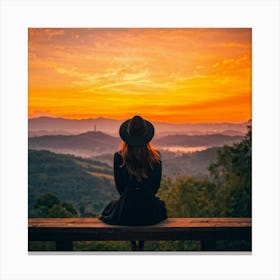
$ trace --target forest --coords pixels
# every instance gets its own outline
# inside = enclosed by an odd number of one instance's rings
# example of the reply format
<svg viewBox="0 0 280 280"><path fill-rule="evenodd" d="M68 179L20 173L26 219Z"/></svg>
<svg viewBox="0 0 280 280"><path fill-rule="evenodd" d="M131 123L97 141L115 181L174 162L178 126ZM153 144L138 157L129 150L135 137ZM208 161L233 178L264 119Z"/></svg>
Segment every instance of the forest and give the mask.
<svg viewBox="0 0 280 280"><path fill-rule="evenodd" d="M248 125L248 132L240 142L232 145L225 145L219 148L212 149L211 153L215 152L214 160L208 164L208 176L192 176L183 175L173 176L163 176L158 196L165 201L169 217L251 217L252 213L252 127ZM60 155L47 151L41 151L29 150L28 166L29 178L28 185L29 203L29 217L96 217L107 203L118 196L114 186L111 166L101 162L69 155ZM154 242L150 241L145 244L145 251L176 251L199 250L198 242L192 241L160 241ZM74 250L79 251L130 251L130 242L95 242L74 242ZM237 241L218 241L217 250L249 250L250 246L249 242ZM50 242L31 242L28 250L54 250L54 244Z"/></svg>

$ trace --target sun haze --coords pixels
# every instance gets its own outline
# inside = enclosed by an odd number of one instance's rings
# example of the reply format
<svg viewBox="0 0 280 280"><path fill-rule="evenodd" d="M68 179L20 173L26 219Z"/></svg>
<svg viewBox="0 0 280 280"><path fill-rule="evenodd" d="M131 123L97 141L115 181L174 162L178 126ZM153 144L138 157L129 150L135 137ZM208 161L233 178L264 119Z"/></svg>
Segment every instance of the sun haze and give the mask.
<svg viewBox="0 0 280 280"><path fill-rule="evenodd" d="M137 113L153 121L162 121L171 123L208 122L235 122L248 121L251 117L251 28L191 28L165 29L157 28L145 29L115 28L111 29L103 28L30 28L28 38L28 59L29 63L28 82L28 88L29 118L43 116L49 116L79 119L102 117L116 119L126 119Z"/></svg>

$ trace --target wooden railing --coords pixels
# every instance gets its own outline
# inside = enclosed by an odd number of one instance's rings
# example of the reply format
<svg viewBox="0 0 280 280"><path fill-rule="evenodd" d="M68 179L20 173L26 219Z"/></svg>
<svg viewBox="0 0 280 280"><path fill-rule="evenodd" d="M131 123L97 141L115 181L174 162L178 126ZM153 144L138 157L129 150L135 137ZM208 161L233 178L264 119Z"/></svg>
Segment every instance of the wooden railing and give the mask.
<svg viewBox="0 0 280 280"><path fill-rule="evenodd" d="M28 221L28 241L56 241L56 251L73 251L73 241L104 241L108 240L112 241L123 240L200 240L200 249L203 251L216 251L216 240L247 240L251 242L251 218L170 218L162 222L155 225L143 226L130 226L108 225L100 221L96 218L30 218Z"/></svg>

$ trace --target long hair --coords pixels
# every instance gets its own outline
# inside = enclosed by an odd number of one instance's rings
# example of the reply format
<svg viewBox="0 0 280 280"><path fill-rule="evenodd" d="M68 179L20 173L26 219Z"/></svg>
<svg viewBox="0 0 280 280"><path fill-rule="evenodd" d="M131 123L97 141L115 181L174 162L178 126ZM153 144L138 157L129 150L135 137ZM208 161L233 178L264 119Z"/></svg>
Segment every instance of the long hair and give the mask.
<svg viewBox="0 0 280 280"><path fill-rule="evenodd" d="M139 182L143 179L148 178L147 174L147 170L149 167L153 169L155 163L160 163L160 153L153 147L151 143L148 143L147 145L139 147L135 146L130 146L124 142L122 142L120 148L120 153L123 159L123 163L122 163L121 167L125 167L130 175L135 176L137 181Z"/></svg>

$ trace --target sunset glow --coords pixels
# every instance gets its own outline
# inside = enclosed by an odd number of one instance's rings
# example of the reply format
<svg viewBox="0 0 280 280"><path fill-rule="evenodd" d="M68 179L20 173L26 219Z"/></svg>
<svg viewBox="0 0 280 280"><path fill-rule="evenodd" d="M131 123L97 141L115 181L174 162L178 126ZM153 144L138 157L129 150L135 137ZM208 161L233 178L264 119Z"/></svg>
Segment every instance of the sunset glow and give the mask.
<svg viewBox="0 0 280 280"><path fill-rule="evenodd" d="M29 117L49 116L79 119L102 117L116 119L125 119L137 114L154 121L161 121L173 123L206 122L237 122L248 121L251 117L251 29L243 28L210 28L200 29L196 28L162 29L104 29L100 28L80 29L58 29L30 28L29 32L28 49L29 71L28 75L29 89Z"/></svg>

